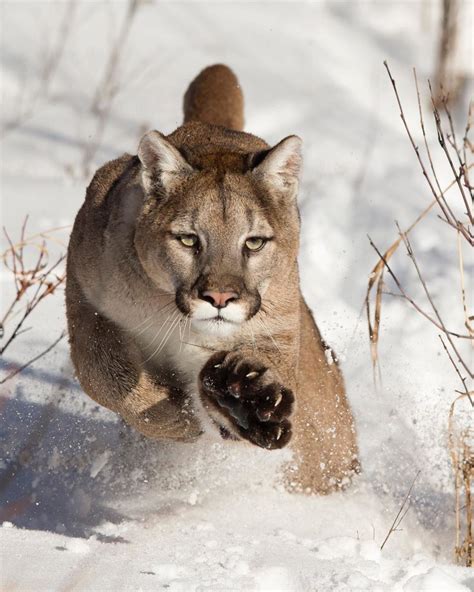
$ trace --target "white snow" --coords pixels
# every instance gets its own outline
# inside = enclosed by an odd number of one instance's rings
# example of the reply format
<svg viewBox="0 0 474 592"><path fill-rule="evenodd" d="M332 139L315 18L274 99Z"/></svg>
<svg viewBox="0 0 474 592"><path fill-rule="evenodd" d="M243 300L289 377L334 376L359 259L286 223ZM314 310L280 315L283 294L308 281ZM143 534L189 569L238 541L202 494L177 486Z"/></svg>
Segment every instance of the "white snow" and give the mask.
<svg viewBox="0 0 474 592"><path fill-rule="evenodd" d="M384 2L141 2L123 52L118 91L103 133L90 106L110 48L125 15L125 2L78 2L72 14L70 33L47 91L38 94L41 67L60 30L66 2L19 2L2 4L2 117L7 123L18 116L21 124L2 135L1 223L17 238L25 215L29 214L29 234L71 224L84 196L86 147L97 140L97 150L90 159L90 170L125 151L136 153L139 137L147 128L169 133L181 122L181 97L188 83L204 65L226 62L238 73L246 98L246 129L274 143L292 133L303 138L304 175L300 198L302 221L301 273L304 292L323 333L341 361L357 423L363 473L347 491L322 498L291 495L282 490L275 476L289 451L270 453L229 443L201 442L191 445L148 442L83 394L74 378L65 341L30 368L0 386L0 589L25 592L166 590L173 591L371 592L474 591L474 571L453 565L454 509L453 479L447 448L447 419L457 382L432 326L397 299L385 299L380 350L383 386L374 391L365 320L361 312L368 276L375 261L366 233L383 249L396 238L395 220L406 227L431 200L408 143L382 62L387 58L395 75L409 120L420 142L411 68L416 65L420 82L431 75L434 60L438 5L421 0ZM434 215L411 238L443 315L454 325L458 294L445 288L456 283L456 251L448 230ZM53 341L65 326L63 295L62 290L44 301L31 320L32 330L19 337L0 363L1 373L35 355ZM418 470L410 509L399 530L379 549ZM402 252L394 260L414 296L422 295ZM2 311L13 295L10 276L1 270ZM56 231L51 254L64 252L69 230ZM431 122L427 133L436 142Z"/></svg>

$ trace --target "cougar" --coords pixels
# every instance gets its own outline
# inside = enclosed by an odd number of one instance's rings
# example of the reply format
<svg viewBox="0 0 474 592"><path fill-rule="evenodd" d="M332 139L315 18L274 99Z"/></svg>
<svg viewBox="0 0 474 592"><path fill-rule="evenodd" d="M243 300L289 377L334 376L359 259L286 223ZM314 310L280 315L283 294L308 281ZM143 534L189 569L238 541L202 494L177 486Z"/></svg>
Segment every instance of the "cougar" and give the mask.
<svg viewBox="0 0 474 592"><path fill-rule="evenodd" d="M81 387L95 401L119 414L125 421L149 438L192 442L205 433L271 450L290 446L292 459L283 471L285 484L291 491L325 493L345 485L358 467L355 427L335 354L324 342L300 291L297 259L300 227L297 197L302 158L300 137L290 135L272 147L256 136L243 132L243 98L237 78L227 66L215 65L202 70L184 95L184 124L168 136L151 130L140 139L137 156L125 154L99 168L87 189L85 201L76 218L68 250L66 300L71 356Z"/></svg>

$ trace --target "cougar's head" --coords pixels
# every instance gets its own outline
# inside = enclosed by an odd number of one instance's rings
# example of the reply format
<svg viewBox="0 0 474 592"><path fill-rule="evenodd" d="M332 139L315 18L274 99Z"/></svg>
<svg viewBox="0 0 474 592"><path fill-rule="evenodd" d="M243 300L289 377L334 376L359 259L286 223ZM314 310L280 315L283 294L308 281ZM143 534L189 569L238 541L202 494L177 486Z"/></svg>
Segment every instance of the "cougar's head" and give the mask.
<svg viewBox="0 0 474 592"><path fill-rule="evenodd" d="M240 326L256 314L276 284L281 292L296 262L299 234L299 220L296 197L301 160L301 140L295 136L288 137L271 149L249 154L209 154L204 158L183 154L157 131L146 133L140 142L138 154L141 164L141 182L145 195L145 202L136 226L135 245L143 268L154 283L162 290L174 293L176 305L183 315L189 315L196 331L223 336L232 334Z"/></svg>

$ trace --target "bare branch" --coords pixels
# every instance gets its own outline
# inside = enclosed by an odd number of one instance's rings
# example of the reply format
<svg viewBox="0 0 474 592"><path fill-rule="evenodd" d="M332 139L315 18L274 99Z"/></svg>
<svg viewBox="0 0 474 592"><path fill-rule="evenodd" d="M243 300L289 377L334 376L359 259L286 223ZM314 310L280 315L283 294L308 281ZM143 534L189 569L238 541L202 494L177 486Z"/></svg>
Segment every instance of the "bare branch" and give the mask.
<svg viewBox="0 0 474 592"><path fill-rule="evenodd" d="M406 292L384 256L373 242L368 234L368 237L370 244L381 260L400 291L402 297L406 299L417 311L439 329L445 333L458 338L466 339L470 339L470 335L464 335L454 332L449 331L421 308Z"/></svg>
<svg viewBox="0 0 474 592"><path fill-rule="evenodd" d="M458 223L456 219L451 217L445 206L441 197L437 193L421 157L419 149L414 140L407 123L395 81L392 75L389 67L386 61L383 62L386 69L395 94L396 99L399 109L399 113L410 142L414 150L424 176L432 193L438 204L447 222L452 226L461 232L471 245L474 245L474 241L463 224ZM458 181L457 177L456 173L456 181Z"/></svg>
<svg viewBox="0 0 474 592"><path fill-rule="evenodd" d="M408 510L412 491L416 481L422 471L418 471L413 480L410 487L396 516L384 540L381 545L380 549L382 550L390 537L392 533L399 529L399 527Z"/></svg>
<svg viewBox="0 0 474 592"><path fill-rule="evenodd" d="M433 106L433 110L438 136L438 140L447 158L457 183L466 208L466 214L471 224L474 224L474 218L469 203L465 194L464 188L461 182L461 173L458 173L454 165L447 147L444 132L442 128L440 115L436 106L431 85L428 80Z"/></svg>
<svg viewBox="0 0 474 592"><path fill-rule="evenodd" d="M400 229L397 222L397 226L401 235L409 256L413 263L420 281L430 304L437 319L439 324L434 323L441 328L457 357L459 362L464 368L470 377L473 379L474 375L469 367L464 361L459 353L457 348L452 340L452 336L462 338L472 339L470 335L464 336L448 331L436 306L432 298L421 272L414 254L412 247L408 238Z"/></svg>
<svg viewBox="0 0 474 592"><path fill-rule="evenodd" d="M438 336L448 357L452 364L462 383L465 390L465 394L466 394L472 406L474 406L474 402L471 396L469 389L467 388L466 379L467 378L463 377L458 367L452 357L441 335Z"/></svg>
<svg viewBox="0 0 474 592"><path fill-rule="evenodd" d="M66 333L64 330L57 339L44 350L39 354L31 359L27 362L21 366L10 372L7 376L0 380L0 385L6 382L43 357L56 347L57 344L65 337Z"/></svg>

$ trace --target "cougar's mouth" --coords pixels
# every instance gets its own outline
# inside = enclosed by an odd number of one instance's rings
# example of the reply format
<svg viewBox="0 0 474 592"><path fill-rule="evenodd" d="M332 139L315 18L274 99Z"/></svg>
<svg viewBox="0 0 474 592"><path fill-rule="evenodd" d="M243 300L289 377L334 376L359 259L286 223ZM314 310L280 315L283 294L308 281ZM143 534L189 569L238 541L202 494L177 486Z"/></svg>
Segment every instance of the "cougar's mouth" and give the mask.
<svg viewBox="0 0 474 592"><path fill-rule="evenodd" d="M191 317L193 325L199 332L213 334L219 336L225 336L235 331L246 319L246 315L244 307L237 305L230 305L221 309L217 309L206 302L199 302L195 304Z"/></svg>

